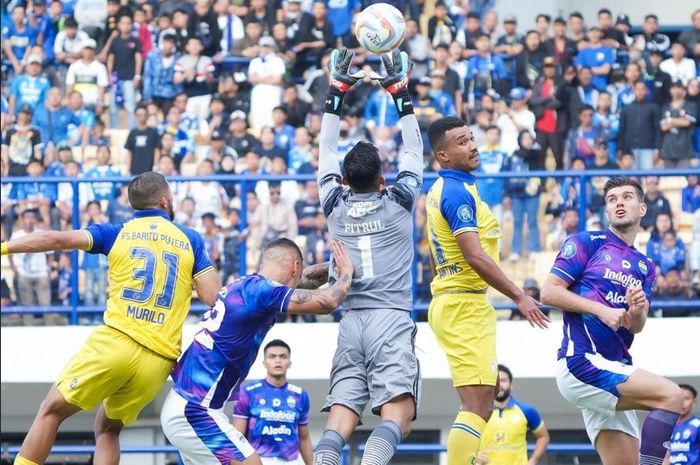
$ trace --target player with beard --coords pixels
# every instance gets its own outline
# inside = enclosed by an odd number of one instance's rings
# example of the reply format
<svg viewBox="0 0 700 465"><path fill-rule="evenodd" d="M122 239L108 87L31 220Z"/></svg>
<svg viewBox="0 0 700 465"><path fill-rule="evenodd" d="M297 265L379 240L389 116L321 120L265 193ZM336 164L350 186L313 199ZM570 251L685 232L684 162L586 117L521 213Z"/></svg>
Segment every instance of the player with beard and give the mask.
<svg viewBox="0 0 700 465"><path fill-rule="evenodd" d="M210 306L216 302L221 282L206 253L202 239L196 232L172 222L174 216L173 197L167 181L160 173L148 172L135 177L128 185L129 202L135 211L133 220L122 224L94 224L85 229L70 231L41 231L1 244L2 255L16 253L37 253L58 250L82 250L88 253L107 255L109 262L109 280L111 284L104 317L105 324L95 329L79 352L72 358L43 401L14 463L20 465L43 464L48 456L60 425L67 418L82 410L89 411L99 405L94 426L96 443L94 463L119 463L119 433L123 427L135 421L140 411L159 393L181 352L181 330L189 310L193 286L202 302Z"/></svg>
<svg viewBox="0 0 700 465"><path fill-rule="evenodd" d="M572 235L564 242L540 294L544 303L560 308L564 312L563 339L558 354L559 364L557 378L558 389L566 399L581 409L589 438L597 450L604 465L661 465L666 452L665 442L669 440L682 408L682 391L676 384L667 379L634 366L629 351L636 334L641 332L645 325L656 274L653 262L633 247L643 217L647 210L641 185L631 177L611 178L604 187L605 210L610 226L607 231L583 232ZM641 439L635 409L650 411L641 430Z"/></svg>
<svg viewBox="0 0 700 465"><path fill-rule="evenodd" d="M533 407L517 400L512 396L513 378L511 371L506 365L498 364L498 371L499 385L494 404L494 410L483 432L477 463L481 465L536 465L545 452L549 442L549 433L538 411ZM527 431L532 432L536 439L535 448L529 461L527 455Z"/></svg>

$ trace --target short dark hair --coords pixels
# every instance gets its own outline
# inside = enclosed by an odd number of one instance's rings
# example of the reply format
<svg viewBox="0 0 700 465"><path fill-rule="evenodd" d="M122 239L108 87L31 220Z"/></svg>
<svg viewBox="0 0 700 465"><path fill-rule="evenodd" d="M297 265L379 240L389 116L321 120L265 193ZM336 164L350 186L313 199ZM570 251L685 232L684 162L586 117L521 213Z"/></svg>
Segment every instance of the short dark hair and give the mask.
<svg viewBox="0 0 700 465"><path fill-rule="evenodd" d="M513 378L513 376L511 370L506 366L502 364L498 364L498 369L499 373L501 371L505 373L508 377L510 382L512 382Z"/></svg>
<svg viewBox="0 0 700 465"><path fill-rule="evenodd" d="M585 111L591 111L595 113L595 109L592 105L586 104L584 106L583 105L579 111L579 114L583 113Z"/></svg>
<svg viewBox="0 0 700 465"><path fill-rule="evenodd" d="M679 384L677 385L682 389L689 391L692 395L694 399L697 398L698 393L696 389L692 386L688 384L684 383Z"/></svg>
<svg viewBox="0 0 700 465"><path fill-rule="evenodd" d="M644 197L644 192L642 187L638 180L630 177L614 177L609 179L606 183L604 187L604 197L608 198L607 197L608 192L612 189L625 186L630 186L634 188L640 201L643 201Z"/></svg>
<svg viewBox="0 0 700 465"><path fill-rule="evenodd" d="M486 127L485 132L488 132L492 130L495 130L499 132L500 135L501 131L501 128L498 126L493 124Z"/></svg>
<svg viewBox="0 0 700 465"><path fill-rule="evenodd" d="M215 221L216 217L213 213L209 212L205 213L201 216L202 221L209 219L207 220Z"/></svg>
<svg viewBox="0 0 700 465"><path fill-rule="evenodd" d="M365 191L374 187L382 171L382 165L378 150L373 144L360 141L348 152L344 159L343 170L343 176L353 190L359 192Z"/></svg>
<svg viewBox="0 0 700 465"><path fill-rule="evenodd" d="M290 355L291 353L291 349L289 345L287 343L280 339L273 339L265 345L263 352L265 354L269 348L276 347L281 347L286 348Z"/></svg>
<svg viewBox="0 0 700 465"><path fill-rule="evenodd" d="M430 144L434 152L441 149L444 142L444 137L447 132L453 129L465 126L466 122L462 119L457 117L443 117L430 124L428 131L428 136Z"/></svg>
<svg viewBox="0 0 700 465"><path fill-rule="evenodd" d="M131 206L136 210L143 210L156 207L159 199L169 188L167 181L162 174L151 171L139 175L130 181L128 188L128 196Z"/></svg>
<svg viewBox="0 0 700 465"><path fill-rule="evenodd" d="M612 16L611 10L607 8L600 8L602 9L598 10L598 16L602 15L603 14L608 14L606 15Z"/></svg>
<svg viewBox="0 0 700 465"><path fill-rule="evenodd" d="M536 21L537 21L541 18L545 19L547 22L551 22L551 15L541 13L536 16Z"/></svg>
<svg viewBox="0 0 700 465"><path fill-rule="evenodd" d="M658 21L658 16L655 14L647 14L644 19L645 22L650 19L654 19L657 23Z"/></svg>
<svg viewBox="0 0 700 465"><path fill-rule="evenodd" d="M279 248L284 249L297 255L300 262L303 262L303 255L299 247L293 240L286 238L278 238L268 243L264 248L262 252L263 256L270 250L275 248Z"/></svg>
<svg viewBox="0 0 700 465"><path fill-rule="evenodd" d="M582 14L580 12L576 11L574 12L572 12L569 16L569 18L573 18L574 17L582 20L584 19Z"/></svg>

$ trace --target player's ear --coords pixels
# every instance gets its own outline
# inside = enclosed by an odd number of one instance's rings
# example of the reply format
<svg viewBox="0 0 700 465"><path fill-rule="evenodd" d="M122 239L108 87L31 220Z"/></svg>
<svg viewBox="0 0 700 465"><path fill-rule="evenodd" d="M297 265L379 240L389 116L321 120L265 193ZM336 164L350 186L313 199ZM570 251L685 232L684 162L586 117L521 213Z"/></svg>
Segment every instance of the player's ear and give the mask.
<svg viewBox="0 0 700 465"><path fill-rule="evenodd" d="M640 217L644 217L646 215L648 208L646 204L642 202L640 205Z"/></svg>
<svg viewBox="0 0 700 465"><path fill-rule="evenodd" d="M386 180L384 176L379 176L378 181L377 188L380 189L386 186Z"/></svg>
<svg viewBox="0 0 700 465"><path fill-rule="evenodd" d="M445 163L445 162L449 161L449 158L446 151L444 150L436 150L434 151L436 160L441 164Z"/></svg>
<svg viewBox="0 0 700 465"><path fill-rule="evenodd" d="M341 183L344 185L349 185L349 184L346 178L344 177L341 178Z"/></svg>

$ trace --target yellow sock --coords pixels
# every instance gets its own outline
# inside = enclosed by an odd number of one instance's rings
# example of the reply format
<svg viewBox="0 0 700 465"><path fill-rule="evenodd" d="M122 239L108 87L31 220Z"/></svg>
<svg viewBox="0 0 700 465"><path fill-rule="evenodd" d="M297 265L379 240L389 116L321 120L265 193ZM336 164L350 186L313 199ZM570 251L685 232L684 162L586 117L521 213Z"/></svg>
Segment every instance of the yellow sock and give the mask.
<svg viewBox="0 0 700 465"><path fill-rule="evenodd" d="M32 461L17 455L15 458L14 465L40 465Z"/></svg>
<svg viewBox="0 0 700 465"><path fill-rule="evenodd" d="M474 413L461 411L457 416L448 436L447 445L447 465L472 465L479 449L480 441L480 436L486 424L484 420Z"/></svg>

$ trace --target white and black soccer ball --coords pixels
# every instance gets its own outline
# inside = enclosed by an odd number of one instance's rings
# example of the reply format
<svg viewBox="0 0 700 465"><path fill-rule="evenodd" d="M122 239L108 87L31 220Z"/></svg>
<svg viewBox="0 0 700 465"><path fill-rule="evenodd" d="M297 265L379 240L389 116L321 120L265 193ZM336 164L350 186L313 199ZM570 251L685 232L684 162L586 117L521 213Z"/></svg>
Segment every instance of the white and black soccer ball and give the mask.
<svg viewBox="0 0 700 465"><path fill-rule="evenodd" d="M406 28L406 23L404 18L398 9L386 3L376 3L367 7L360 13L355 26L355 34L358 41L362 47L370 52L377 54L381 54L389 52L399 46L405 38Z"/></svg>

